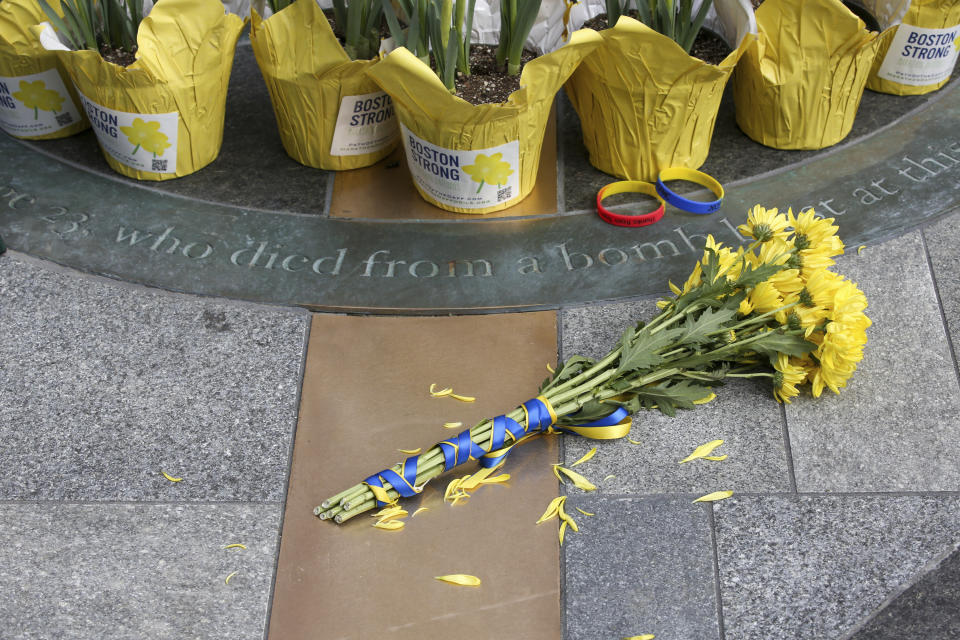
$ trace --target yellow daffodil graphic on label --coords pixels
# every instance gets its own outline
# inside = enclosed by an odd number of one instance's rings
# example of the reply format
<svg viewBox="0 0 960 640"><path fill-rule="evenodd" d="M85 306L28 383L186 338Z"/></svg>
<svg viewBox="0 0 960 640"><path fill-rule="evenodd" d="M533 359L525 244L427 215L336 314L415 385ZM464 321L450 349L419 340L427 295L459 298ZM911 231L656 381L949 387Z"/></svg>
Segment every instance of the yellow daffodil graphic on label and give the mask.
<svg viewBox="0 0 960 640"><path fill-rule="evenodd" d="M145 121L140 118L135 118L131 126L121 126L120 130L126 135L128 140L134 146L133 155L141 148L152 153L155 157L163 154L164 150L171 146L166 135L159 131L161 123L157 121Z"/></svg>
<svg viewBox="0 0 960 640"><path fill-rule="evenodd" d="M479 193L484 184L501 185L505 184L509 176L514 172L509 163L502 160L503 153L499 152L488 156L482 154L478 154L473 165L463 167L464 172L470 175L473 181L480 183L476 193Z"/></svg>
<svg viewBox="0 0 960 640"><path fill-rule="evenodd" d="M47 89L44 81L38 80L34 82L20 81L20 91L13 92L12 96L21 102L28 108L32 108L35 113L35 120L38 119L38 114L39 110L50 111L55 113L61 110L64 99L56 90Z"/></svg>

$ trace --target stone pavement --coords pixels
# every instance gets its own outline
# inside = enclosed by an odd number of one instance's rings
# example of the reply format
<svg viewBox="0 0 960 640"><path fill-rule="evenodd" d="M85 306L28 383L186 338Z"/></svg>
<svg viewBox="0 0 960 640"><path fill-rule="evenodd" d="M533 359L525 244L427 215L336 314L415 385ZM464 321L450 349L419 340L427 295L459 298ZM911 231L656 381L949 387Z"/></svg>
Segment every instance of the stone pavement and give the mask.
<svg viewBox="0 0 960 640"><path fill-rule="evenodd" d="M754 384L728 384L715 402L672 419L645 414L631 436L642 443L604 442L590 466L591 478L613 475L591 495L571 488L570 503L598 515L580 519L581 533L568 537L561 557L565 638L613 638L653 632L658 639L957 638L960 525L960 401L955 344L960 326L960 258L953 241L960 233L960 214L843 257L838 269L860 284L869 297L873 325L864 361L843 395L800 399L783 407ZM0 583L3 638L263 638L267 629L310 318L305 311L157 291L83 275L10 251L0 259ZM651 299L558 310L561 356L604 353L626 325L652 309ZM723 463L675 464L699 443L721 437L731 458ZM691 504L692 497L718 489L734 489L735 497L715 504ZM565 437L560 458L571 462L593 445ZM170 484L160 469L190 479ZM240 541L248 548L222 548Z"/></svg>

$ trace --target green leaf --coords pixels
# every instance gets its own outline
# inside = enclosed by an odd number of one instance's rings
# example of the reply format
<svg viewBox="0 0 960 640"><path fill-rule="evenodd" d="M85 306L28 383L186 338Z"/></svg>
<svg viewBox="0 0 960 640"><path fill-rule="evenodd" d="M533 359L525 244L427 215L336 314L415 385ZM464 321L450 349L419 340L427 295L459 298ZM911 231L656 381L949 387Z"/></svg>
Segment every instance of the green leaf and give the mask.
<svg viewBox="0 0 960 640"><path fill-rule="evenodd" d="M686 381L671 383L669 382L639 389L637 395L644 407L649 409L655 405L663 413L671 417L675 417L676 409L694 409L696 402L710 395L710 387Z"/></svg>
<svg viewBox="0 0 960 640"><path fill-rule="evenodd" d="M715 310L709 307L696 318L688 316L683 328L684 332L679 341L685 343L698 344L712 340L710 334L723 330L726 323L734 319L737 313L735 309L723 308Z"/></svg>
<svg viewBox="0 0 960 640"><path fill-rule="evenodd" d="M638 332L634 338L629 338L628 334L632 334L632 330L628 330L622 339L622 349L617 374L630 371L641 371L654 367L664 360L658 352L668 346L672 345L684 330L677 328L671 328L652 333L647 327Z"/></svg>
<svg viewBox="0 0 960 640"><path fill-rule="evenodd" d="M770 356L774 362L778 353L783 353L792 356L801 357L816 349L816 345L801 336L771 331L758 340L747 345L750 349L760 354Z"/></svg>

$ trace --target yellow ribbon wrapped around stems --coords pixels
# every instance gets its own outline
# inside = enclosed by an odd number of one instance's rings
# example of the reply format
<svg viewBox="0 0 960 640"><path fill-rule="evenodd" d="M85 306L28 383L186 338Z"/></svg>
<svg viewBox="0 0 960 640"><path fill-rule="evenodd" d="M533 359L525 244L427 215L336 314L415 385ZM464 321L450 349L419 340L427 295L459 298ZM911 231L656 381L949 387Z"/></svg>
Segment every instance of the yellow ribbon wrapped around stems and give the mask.
<svg viewBox="0 0 960 640"><path fill-rule="evenodd" d="M282 143L288 155L301 164L327 170L348 170L372 165L392 152L399 140L399 132L389 99L364 72L378 60L351 60L339 42L323 12L314 0L298 0L265 20L252 9L250 38L254 53L270 94Z"/></svg>
<svg viewBox="0 0 960 640"><path fill-rule="evenodd" d="M866 87L874 91L896 95L921 95L937 90L948 82L957 57L957 50L960 46L960 2L953 0L901 0L896 4L909 4L898 24L894 24L895 15L891 15L886 9L891 8L889 1L869 0L864 4L871 9L883 27L892 26L884 31L880 38L879 48Z"/></svg>
<svg viewBox="0 0 960 640"><path fill-rule="evenodd" d="M521 72L520 87L504 103L473 105L450 93L432 70L404 47L395 50L366 72L392 98L402 127L401 136L417 190L425 200L445 210L471 214L491 213L515 205L531 192L535 184L544 134L555 94L582 60L600 44L601 38L590 29L574 32L567 44L526 64Z"/></svg>
<svg viewBox="0 0 960 640"><path fill-rule="evenodd" d="M43 48L31 28L47 19L36 0L4 0L0 5L0 126L9 134L19 138L36 140L61 138L73 135L90 127L70 78L59 64L56 54ZM62 15L59 0L51 0L51 6Z"/></svg>
<svg viewBox="0 0 960 640"><path fill-rule="evenodd" d="M226 96L237 38L244 23L237 15L226 13L220 0L162 0L142 22L138 30L136 61L125 68L104 60L97 51L87 50L72 51L59 44L48 25L39 33L47 48L57 48L56 54L78 89L109 166L123 175L140 180L166 180L191 174L213 161L218 155L222 141Z"/></svg>
<svg viewBox="0 0 960 640"><path fill-rule="evenodd" d="M661 170L672 167L700 168L706 160L724 88L738 60L755 38L754 34L744 34L734 50L718 65L709 64L687 54L677 43L634 19L622 15L614 27L600 32L604 43L582 63L566 84L566 91L579 116L590 163L601 171L629 180L654 181Z"/></svg>
<svg viewBox="0 0 960 640"><path fill-rule="evenodd" d="M837 0L766 0L756 11L759 34L757 42L747 50L733 76L737 124L750 138L764 145L781 149L818 149L838 143L850 133L879 44L878 34L867 31L862 21Z"/></svg>

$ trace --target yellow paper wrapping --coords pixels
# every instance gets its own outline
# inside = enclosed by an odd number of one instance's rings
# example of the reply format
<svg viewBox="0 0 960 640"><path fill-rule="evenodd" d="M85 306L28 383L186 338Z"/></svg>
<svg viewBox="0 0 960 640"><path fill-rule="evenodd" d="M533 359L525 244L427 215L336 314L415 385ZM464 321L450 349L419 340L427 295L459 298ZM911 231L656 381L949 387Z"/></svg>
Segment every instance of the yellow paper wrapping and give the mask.
<svg viewBox="0 0 960 640"><path fill-rule="evenodd" d="M750 138L767 146L783 149L818 149L838 143L850 132L879 43L878 34L867 31L863 23L838 0L766 0L756 11L759 34L756 44L749 48L735 71L733 79L737 123Z"/></svg>
<svg viewBox="0 0 960 640"><path fill-rule="evenodd" d="M622 16L614 27L601 32L603 43L576 71L566 85L566 91L580 118L584 141L592 165L604 172L630 180L654 181L660 170L670 167L700 168L706 160L723 91L737 61L755 37L751 34L744 35L737 48L720 65L711 65L689 55L674 41L632 18Z"/></svg>
<svg viewBox="0 0 960 640"><path fill-rule="evenodd" d="M49 139L60 138L75 134L89 127L80 102L68 76L59 65L55 54L47 51L41 46L31 27L47 19L35 0L5 0L0 5L0 127L13 136L26 139ZM59 0L50 3L59 11Z"/></svg>
<svg viewBox="0 0 960 640"><path fill-rule="evenodd" d="M236 42L244 22L235 14L226 14L220 0L162 0L141 23L137 37L137 60L126 68L104 61L98 52L90 50L70 51L63 48L55 52L75 83L109 165L123 175L141 180L166 180L191 174L213 161L218 155L222 141L226 95ZM48 25L41 37L48 48L54 46L50 39L52 30Z"/></svg>
<svg viewBox="0 0 960 640"><path fill-rule="evenodd" d="M960 46L960 0L898 0L898 4L909 3L898 25L896 24L882 34L878 52L866 87L875 91L897 95L920 95L939 89L947 83L957 59L957 51ZM875 14L884 28L895 21L896 16L887 15L892 0L873 0L866 5Z"/></svg>
<svg viewBox="0 0 960 640"><path fill-rule="evenodd" d="M365 72L376 60L350 60L332 30L327 19L314 0L299 0L264 21L254 9L252 13L251 43L259 66L269 91L283 145L288 155L304 165L331 170L347 170L368 166L387 156L397 145L399 132L390 100Z"/></svg>
<svg viewBox="0 0 960 640"><path fill-rule="evenodd" d="M396 49L366 72L391 96L402 126L401 135L417 190L425 200L448 211L473 214L489 213L510 207L529 195L535 183L545 129L555 94L582 60L601 43L600 36L590 30L582 30L573 34L567 44L526 64L521 74L520 87L502 104L472 105L450 93L429 67L404 48Z"/></svg>

